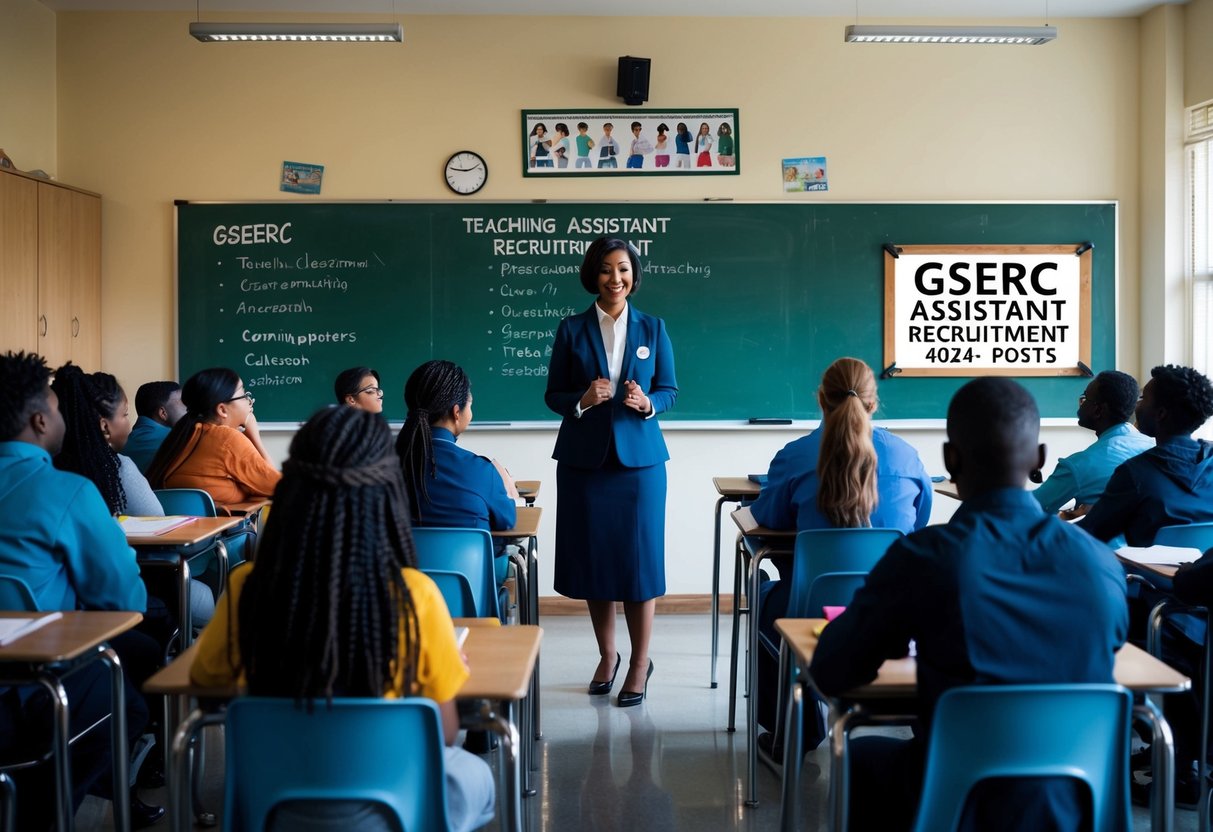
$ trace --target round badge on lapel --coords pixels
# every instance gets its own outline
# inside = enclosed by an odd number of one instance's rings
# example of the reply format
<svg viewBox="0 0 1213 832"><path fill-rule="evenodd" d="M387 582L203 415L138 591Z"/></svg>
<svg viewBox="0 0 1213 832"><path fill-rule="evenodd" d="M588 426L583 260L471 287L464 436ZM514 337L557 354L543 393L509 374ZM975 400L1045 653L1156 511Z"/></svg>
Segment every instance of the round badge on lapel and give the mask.
<svg viewBox="0 0 1213 832"><path fill-rule="evenodd" d="M650 355L650 349L646 346L638 346L636 353L637 358L641 360L647 359Z"/></svg>

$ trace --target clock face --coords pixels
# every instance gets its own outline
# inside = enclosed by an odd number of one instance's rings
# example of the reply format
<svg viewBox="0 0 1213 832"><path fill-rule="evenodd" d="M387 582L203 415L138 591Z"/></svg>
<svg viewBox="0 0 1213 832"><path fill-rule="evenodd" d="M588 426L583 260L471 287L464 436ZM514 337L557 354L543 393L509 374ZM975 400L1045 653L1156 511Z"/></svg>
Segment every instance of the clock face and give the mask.
<svg viewBox="0 0 1213 832"><path fill-rule="evenodd" d="M487 166L483 158L477 153L470 151L459 151L448 159L445 166L445 179L449 188L457 194L466 195L474 194L483 188L487 180Z"/></svg>

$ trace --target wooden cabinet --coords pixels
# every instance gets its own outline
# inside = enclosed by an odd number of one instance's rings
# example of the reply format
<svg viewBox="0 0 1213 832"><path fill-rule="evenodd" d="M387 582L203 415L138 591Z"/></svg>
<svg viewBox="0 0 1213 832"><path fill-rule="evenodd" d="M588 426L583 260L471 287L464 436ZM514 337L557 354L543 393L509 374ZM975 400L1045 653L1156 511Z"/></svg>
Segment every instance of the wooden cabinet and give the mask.
<svg viewBox="0 0 1213 832"><path fill-rule="evenodd" d="M99 195L5 171L0 174L0 295L5 301L0 308L0 349L38 351L52 368L71 360L90 372L101 369L100 302L101 244L101 201Z"/></svg>

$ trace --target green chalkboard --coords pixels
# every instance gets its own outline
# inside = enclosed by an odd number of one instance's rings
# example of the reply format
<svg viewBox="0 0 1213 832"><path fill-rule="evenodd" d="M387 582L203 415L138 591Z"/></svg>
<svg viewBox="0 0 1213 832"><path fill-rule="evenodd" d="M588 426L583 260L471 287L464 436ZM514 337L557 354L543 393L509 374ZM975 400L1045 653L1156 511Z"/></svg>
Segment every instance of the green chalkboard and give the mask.
<svg viewBox="0 0 1213 832"><path fill-rule="evenodd" d="M879 370L882 358L883 244L994 244L1091 242L1094 246L1091 299L1092 365L1096 371L1115 366L1116 205L1108 203L975 204L937 203L476 203L181 203L177 205L178 359L182 378L206 366L225 365L237 370L257 396L257 414L263 422L299 421L330 401L332 378L346 366L371 365L382 375L388 418L403 419L402 384L416 364L435 356L457 361L472 376L477 421L536 421L556 419L542 403L549 346L560 318L587 309L593 298L582 289L577 273L584 245L606 230L638 244L647 270L634 301L639 308L664 318L674 345L680 395L670 420L734 420L758 417L816 418L815 387L823 368L840 355L855 355ZM880 384L881 419L942 418L948 398L964 378L894 378ZM1072 378L1024 378L1046 416L1072 416L1085 381Z"/></svg>

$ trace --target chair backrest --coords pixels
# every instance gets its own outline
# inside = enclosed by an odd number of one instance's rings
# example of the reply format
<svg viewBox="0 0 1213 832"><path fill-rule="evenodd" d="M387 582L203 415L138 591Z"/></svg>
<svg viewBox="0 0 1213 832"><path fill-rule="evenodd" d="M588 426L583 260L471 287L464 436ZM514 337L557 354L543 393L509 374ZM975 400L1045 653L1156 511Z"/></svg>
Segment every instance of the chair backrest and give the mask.
<svg viewBox="0 0 1213 832"><path fill-rule="evenodd" d="M9 611L38 611L38 607L32 592L28 585L21 579L6 575L0 575L0 610Z"/></svg>
<svg viewBox="0 0 1213 832"><path fill-rule="evenodd" d="M798 533L796 538L791 591L787 614L791 618L822 617L822 604L845 606L863 581L854 579L853 573L866 574L883 555L889 546L903 534L897 529L875 528L848 528L806 530ZM851 579L825 582L814 595L815 583L824 576L833 573L852 573Z"/></svg>
<svg viewBox="0 0 1213 832"><path fill-rule="evenodd" d="M213 499L209 493L201 489L175 488L156 489L155 494L167 515L182 515L206 517L216 517L217 513Z"/></svg>
<svg viewBox="0 0 1213 832"><path fill-rule="evenodd" d="M1154 540L1155 544L1199 549L1203 553L1213 548L1213 522L1204 522L1164 527L1158 530Z"/></svg>
<svg viewBox="0 0 1213 832"><path fill-rule="evenodd" d="M916 832L944 832L958 828L968 792L981 780L1005 777L1074 777L1088 785L1093 801L1093 829L1127 832L1131 825L1128 763L1132 701L1128 690L1113 684L962 686L945 692L936 705L928 751L922 794L915 825Z"/></svg>
<svg viewBox="0 0 1213 832"><path fill-rule="evenodd" d="M453 617L499 617L492 537L488 532L480 529L414 527L413 532L418 568L433 578L440 588ZM453 574L462 575L467 581L459 581Z"/></svg>
<svg viewBox="0 0 1213 832"><path fill-rule="evenodd" d="M395 814L406 832L444 832L448 829L443 736L437 704L420 696L402 699L354 698L335 699L331 706L322 701L315 702L311 711L289 699L245 697L231 701L226 716L226 759L224 829L228 832L262 832L274 806L287 801L368 801L381 804Z"/></svg>

